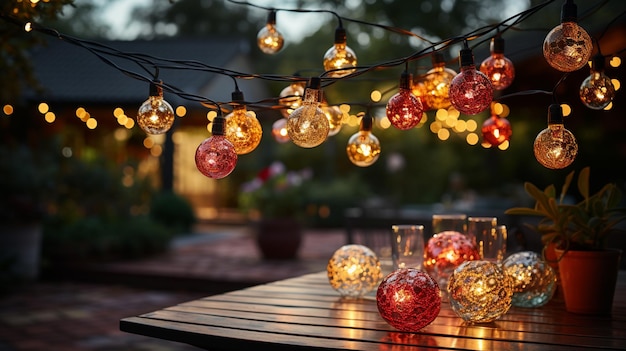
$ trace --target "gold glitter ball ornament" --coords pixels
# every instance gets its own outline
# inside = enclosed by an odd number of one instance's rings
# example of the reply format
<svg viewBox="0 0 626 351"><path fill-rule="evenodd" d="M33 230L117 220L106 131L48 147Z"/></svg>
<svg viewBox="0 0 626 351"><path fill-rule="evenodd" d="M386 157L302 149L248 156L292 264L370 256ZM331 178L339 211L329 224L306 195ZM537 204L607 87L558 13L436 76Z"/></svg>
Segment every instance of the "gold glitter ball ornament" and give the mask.
<svg viewBox="0 0 626 351"><path fill-rule="evenodd" d="M332 288L336 290L343 296L356 297L360 297L377 288L383 277L379 260L375 253L367 247L362 245L352 244L343 246L334 252L327 265L327 271L329 282Z"/></svg>

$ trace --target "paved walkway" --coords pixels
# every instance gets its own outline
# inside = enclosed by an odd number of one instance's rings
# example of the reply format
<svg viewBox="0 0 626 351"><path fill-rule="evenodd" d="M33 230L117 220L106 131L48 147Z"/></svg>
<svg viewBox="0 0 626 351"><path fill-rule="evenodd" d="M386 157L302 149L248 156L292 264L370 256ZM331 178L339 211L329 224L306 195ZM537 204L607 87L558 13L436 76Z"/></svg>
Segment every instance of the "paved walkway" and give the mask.
<svg viewBox="0 0 626 351"><path fill-rule="evenodd" d="M289 261L267 261L262 259L249 232L245 228L203 226L192 235L176 238L169 253L160 256L138 261L108 263L85 267L65 274L65 280L43 281L19 287L7 296L0 296L0 351L67 351L130 351L185 351L198 349L187 345L140 336L119 331L119 320L125 317L148 312L215 293L257 284L324 270L327 262L334 251L346 242L343 230L321 231L306 231L298 259Z"/></svg>

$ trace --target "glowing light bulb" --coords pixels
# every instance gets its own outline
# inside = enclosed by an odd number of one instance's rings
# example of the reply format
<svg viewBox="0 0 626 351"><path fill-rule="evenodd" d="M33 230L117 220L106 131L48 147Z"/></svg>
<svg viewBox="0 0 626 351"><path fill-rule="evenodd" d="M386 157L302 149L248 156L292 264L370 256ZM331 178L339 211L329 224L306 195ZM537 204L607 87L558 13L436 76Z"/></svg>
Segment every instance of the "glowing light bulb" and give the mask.
<svg viewBox="0 0 626 351"><path fill-rule="evenodd" d="M237 162L237 154L232 143L224 137L224 125L226 122L224 117L220 115L213 119L212 130L212 136L204 140L198 147L195 154L195 161L197 169L204 175L210 178L219 179L226 177L234 170Z"/></svg>
<svg viewBox="0 0 626 351"><path fill-rule="evenodd" d="M450 107L449 88L453 79L457 74L455 71L445 66L445 61L442 54L438 52L435 52L432 57L433 68L426 73L423 81L425 94L422 103L425 105L424 108L433 109L446 109Z"/></svg>
<svg viewBox="0 0 626 351"><path fill-rule="evenodd" d="M326 52L323 59L324 63L324 70L329 71L327 75L330 77L337 78L343 77L355 71L354 67L357 65L357 59L356 55L352 49L346 45L347 41L347 35L345 29L340 26L335 30L335 41L333 47L329 48Z"/></svg>
<svg viewBox="0 0 626 351"><path fill-rule="evenodd" d="M399 91L390 98L386 106L386 115L392 125L401 130L407 130L416 126L420 121L423 115L423 106L419 98L413 95L410 88L411 76L405 71L401 74Z"/></svg>
<svg viewBox="0 0 626 351"><path fill-rule="evenodd" d="M584 105L592 109L601 110L608 106L612 101L615 95L615 88L611 80L604 72L605 61L602 55L598 54L593 57L591 71L591 75L584 80L580 86L579 95Z"/></svg>
<svg viewBox="0 0 626 351"><path fill-rule="evenodd" d="M302 96L303 98L306 83L298 81L292 83L288 86L283 89L280 93L278 103L286 108L281 109L281 113L283 117L288 118L291 113L296 109L302 105Z"/></svg>
<svg viewBox="0 0 626 351"><path fill-rule="evenodd" d="M373 123L373 118L369 115L365 115L361 121L360 130L349 138L346 150L349 160L354 164L361 167L366 167L371 165L376 162L379 157L381 150L380 143L377 137L372 134L371 131Z"/></svg>
<svg viewBox="0 0 626 351"><path fill-rule="evenodd" d="M320 79L316 77L311 79L310 86L305 89L305 97L302 106L292 112L287 121L287 127L288 135L294 144L306 148L311 148L319 145L325 141L328 136L330 127L328 120L323 110L319 107Z"/></svg>
<svg viewBox="0 0 626 351"><path fill-rule="evenodd" d="M548 115L548 127L540 132L535 139L533 148L535 156L538 162L545 167L551 169L561 169L570 165L576 157L578 149L577 143L573 134L563 126L561 105L553 104L549 106Z"/></svg>
<svg viewBox="0 0 626 351"><path fill-rule="evenodd" d="M464 48L460 51L460 73L453 78L449 88L450 100L452 106L462 113L470 115L474 115L483 111L489 107L493 98L493 87L489 78L481 72L476 70L472 51L468 48L466 43Z"/></svg>
<svg viewBox="0 0 626 351"><path fill-rule="evenodd" d="M276 10L269 11L267 22L265 26L258 32L257 37L257 44L261 51L267 54L274 54L278 52L283 48L284 44L284 38L281 33L277 30L275 26L276 22Z"/></svg>
<svg viewBox="0 0 626 351"><path fill-rule="evenodd" d="M490 118L485 121L482 126L481 132L484 140L493 146L497 146L501 144L506 141L510 140L510 136L512 135L512 130L509 121L505 118L492 114Z"/></svg>
<svg viewBox="0 0 626 351"><path fill-rule="evenodd" d="M325 114L329 122L329 131L328 136L333 136L339 133L342 127L343 123L343 114L338 106L329 106L325 101L321 105L321 109Z"/></svg>
<svg viewBox="0 0 626 351"><path fill-rule="evenodd" d="M161 87L157 81L150 83L150 96L139 108L137 118L138 125L148 134L162 134L167 132L173 125L175 118L174 111L170 104L163 99L163 92Z"/></svg>
<svg viewBox="0 0 626 351"><path fill-rule="evenodd" d="M261 125L257 119L255 113L247 110L246 106L243 103L244 99L241 91L238 90L232 93L232 102L239 104L234 107L232 112L225 116L226 122L224 135L233 145L237 154L240 155L252 152L260 143L262 135L262 130Z"/></svg>
<svg viewBox="0 0 626 351"><path fill-rule="evenodd" d="M287 129L286 127L287 123L287 119L283 118L281 118L273 123L272 128L272 134L275 140L280 143L284 143L289 141L290 139L288 135Z"/></svg>
<svg viewBox="0 0 626 351"><path fill-rule="evenodd" d="M572 0L568 0L562 5L561 19L561 23L550 31L544 40L543 47L543 53L548 64L559 71L570 72L580 69L589 61L593 48L593 43L591 38L584 28L580 27L577 23L577 7Z"/></svg>
<svg viewBox="0 0 626 351"><path fill-rule="evenodd" d="M504 56L504 39L500 36L496 36L498 37L492 38L490 48L491 55L482 62L480 66L480 71L486 75L490 80L494 89L498 90L502 90L510 86L514 79L515 75L515 69L513 63L508 58Z"/></svg>

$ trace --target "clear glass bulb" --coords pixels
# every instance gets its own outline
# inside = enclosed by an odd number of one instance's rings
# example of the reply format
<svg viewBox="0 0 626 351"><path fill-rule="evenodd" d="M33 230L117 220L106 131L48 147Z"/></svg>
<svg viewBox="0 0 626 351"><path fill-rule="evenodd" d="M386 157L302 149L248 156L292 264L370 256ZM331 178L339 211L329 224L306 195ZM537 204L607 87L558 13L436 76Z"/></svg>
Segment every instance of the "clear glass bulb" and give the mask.
<svg viewBox="0 0 626 351"><path fill-rule="evenodd" d="M137 123L147 134L162 134L167 132L173 125L175 118L174 111L170 104L163 99L163 92L161 87L151 83L151 92L149 98L138 108Z"/></svg>
<svg viewBox="0 0 626 351"><path fill-rule="evenodd" d="M411 77L406 71L401 74L399 91L390 98L386 106L386 115L392 125L401 130L407 130L412 128L419 124L423 115L423 106L419 98L418 98L411 93L410 84Z"/></svg>
<svg viewBox="0 0 626 351"><path fill-rule="evenodd" d="M451 105L460 112L469 115L474 115L483 111L489 107L493 98L493 87L489 78L481 72L476 70L475 65L461 66L461 72L452 80L449 91Z"/></svg>
<svg viewBox="0 0 626 351"><path fill-rule="evenodd" d="M246 154L252 152L260 143L262 135L262 127L253 111L248 111L244 105L239 105L234 108L234 110L226 116L225 133L225 137L233 144L235 151L238 155Z"/></svg>
<svg viewBox="0 0 626 351"><path fill-rule="evenodd" d="M512 135L512 130L509 121L505 118L500 117L496 115L493 115L483 123L481 131L484 140L493 146L497 146L501 144L506 141L510 140L510 136Z"/></svg>
<svg viewBox="0 0 626 351"><path fill-rule="evenodd" d="M343 28L337 28L335 34L335 42L333 46L327 50L323 58L323 63L325 71L332 71L327 74L329 77L338 78L343 77L355 71L355 69L348 69L357 66L357 58L355 53L351 48L347 46L346 33Z"/></svg>
<svg viewBox="0 0 626 351"><path fill-rule="evenodd" d="M258 32L257 37L257 44L261 51L267 54L274 54L278 52L283 48L284 44L284 38L281 33L277 30L275 26L276 20L276 11L271 11L268 16L268 20L265 26Z"/></svg>
<svg viewBox="0 0 626 351"><path fill-rule="evenodd" d="M377 137L370 132L372 131L366 131L360 130L349 138L346 150L350 161L357 166L364 167L370 166L378 160L381 150L380 143Z"/></svg>
<svg viewBox="0 0 626 351"><path fill-rule="evenodd" d="M291 113L296 109L302 105L302 98L304 94L305 88L306 83L302 82L295 82L287 86L280 92L279 97L278 103L281 105L287 107L280 110L283 117L288 118Z"/></svg>
<svg viewBox="0 0 626 351"><path fill-rule="evenodd" d="M453 79L458 74L455 71L445 66L445 62L434 60L432 69L427 72L423 81L425 94L422 102L430 109L446 109L450 107L449 90L450 85Z"/></svg>
<svg viewBox="0 0 626 351"><path fill-rule="evenodd" d="M538 162L545 167L551 169L561 169L567 167L575 160L578 150L578 146L574 136L570 131L566 129L562 123L558 124L549 124L547 128L541 131L537 136L534 142L533 148L535 156Z"/></svg>
<svg viewBox="0 0 626 351"><path fill-rule="evenodd" d="M322 103L321 108L324 112L328 119L329 123L329 131L328 136L333 136L339 133L342 127L343 123L343 114L338 106L329 106L325 103Z"/></svg>
<svg viewBox="0 0 626 351"><path fill-rule="evenodd" d="M232 143L226 139L223 135L215 135L214 135L204 140L197 148L195 156L196 167L202 174L209 178L220 179L229 175L235 168L237 161L237 154Z"/></svg>
<svg viewBox="0 0 626 351"><path fill-rule="evenodd" d="M280 143L284 143L289 141L290 140L287 129L286 124L287 126L287 119L283 118L281 118L273 123L272 128L272 134L275 140Z"/></svg>
<svg viewBox="0 0 626 351"><path fill-rule="evenodd" d="M328 136L330 127L325 113L319 106L318 89L306 88L305 93L305 98L302 106L293 111L287 121L287 127L288 135L294 144L306 148L311 148L319 145L325 141Z"/></svg>
<svg viewBox="0 0 626 351"><path fill-rule="evenodd" d="M579 95L584 105L592 109L599 110L603 109L611 103L615 95L615 89L610 78L601 71L595 71L592 69L591 74L582 83L579 91Z"/></svg>
<svg viewBox="0 0 626 351"><path fill-rule="evenodd" d="M515 77L515 69L511 60L504 56L503 49L504 44L502 38L497 39L493 37L491 44L491 55L482 62L480 66L480 71L486 75L491 81L493 88L497 90L503 90L511 85Z"/></svg>
<svg viewBox="0 0 626 351"><path fill-rule="evenodd" d="M558 70L564 72L570 72L575 71L581 68L588 62L593 50L593 43L591 38L587 32L575 22L564 22L551 30L547 35L543 44L543 53L545 58L549 65Z"/></svg>

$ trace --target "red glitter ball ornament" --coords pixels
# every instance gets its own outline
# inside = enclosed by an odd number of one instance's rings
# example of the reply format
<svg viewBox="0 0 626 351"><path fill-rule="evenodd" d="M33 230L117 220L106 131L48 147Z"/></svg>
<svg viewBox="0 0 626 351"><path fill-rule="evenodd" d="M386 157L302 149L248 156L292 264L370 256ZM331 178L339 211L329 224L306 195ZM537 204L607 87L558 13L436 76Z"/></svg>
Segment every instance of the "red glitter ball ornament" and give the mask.
<svg viewBox="0 0 626 351"><path fill-rule="evenodd" d="M422 271L414 268L396 270L387 276L381 283L378 288L376 296L378 309L381 316L385 321L398 330L409 332L416 332L428 325L438 316L441 306L441 292L438 285L429 275Z"/></svg>
<svg viewBox="0 0 626 351"><path fill-rule="evenodd" d="M437 234L428 240L424 260L424 268L440 285L444 289L448 280L454 269L464 262L480 259L480 254L471 240L463 234L455 231L445 231Z"/></svg>
<svg viewBox="0 0 626 351"><path fill-rule="evenodd" d="M197 169L204 175L210 178L220 179L229 175L235 168L237 161L237 156L233 144L222 135L213 135L202 142L196 150L195 159Z"/></svg>
<svg viewBox="0 0 626 351"><path fill-rule="evenodd" d="M503 118L496 115L493 115L483 123L481 131L484 140L493 146L497 146L501 144L505 141L510 140L510 136L512 135L512 131L510 123L506 118Z"/></svg>
<svg viewBox="0 0 626 351"><path fill-rule="evenodd" d="M418 125L422 118L424 109L422 103L419 98L412 94L411 89L411 79L409 74L406 71L401 75L399 91L390 98L386 106L386 115L392 125L401 130L408 130Z"/></svg>

